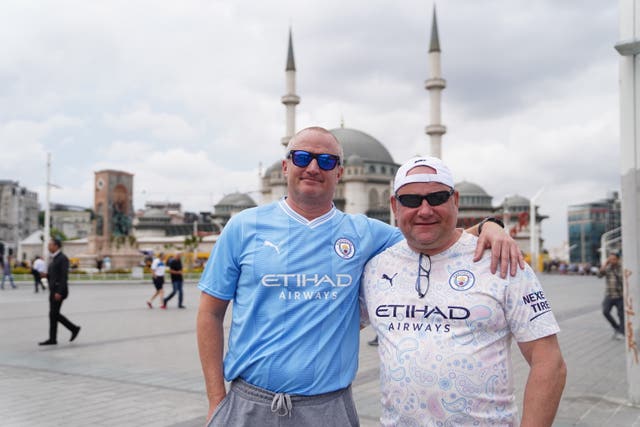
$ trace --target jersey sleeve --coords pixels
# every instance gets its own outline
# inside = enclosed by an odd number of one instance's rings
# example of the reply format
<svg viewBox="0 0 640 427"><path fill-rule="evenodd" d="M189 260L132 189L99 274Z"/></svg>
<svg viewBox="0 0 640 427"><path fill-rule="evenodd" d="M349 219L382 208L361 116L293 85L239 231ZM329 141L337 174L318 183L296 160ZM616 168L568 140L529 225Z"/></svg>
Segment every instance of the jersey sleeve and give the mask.
<svg viewBox="0 0 640 427"><path fill-rule="evenodd" d="M551 305L538 279L532 269L527 265L524 271L520 271L508 281L505 296L505 310L510 329L516 341L521 342L531 341L558 333L560 329L551 309Z"/></svg>
<svg viewBox="0 0 640 427"><path fill-rule="evenodd" d="M211 252L205 268L199 281L198 288L204 292L219 299L230 300L234 297L240 273L240 266L238 261L239 251L239 246L243 240L242 235L242 228L237 219L241 215L238 215L227 223L215 244Z"/></svg>
<svg viewBox="0 0 640 427"><path fill-rule="evenodd" d="M371 256L372 257L380 253L404 239L404 238L399 228L391 226L381 221L374 219L369 219L369 230L372 236L374 236L375 242L375 249Z"/></svg>

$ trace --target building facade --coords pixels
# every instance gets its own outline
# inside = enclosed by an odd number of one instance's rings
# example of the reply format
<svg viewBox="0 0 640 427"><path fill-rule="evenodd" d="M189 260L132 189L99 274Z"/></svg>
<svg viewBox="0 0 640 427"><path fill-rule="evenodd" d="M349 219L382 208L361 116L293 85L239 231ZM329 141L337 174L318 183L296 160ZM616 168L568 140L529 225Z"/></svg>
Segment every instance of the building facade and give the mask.
<svg viewBox="0 0 640 427"><path fill-rule="evenodd" d="M27 237L38 229L38 218L39 208L38 204L37 193L19 185L18 181L4 180L0 180L0 242L5 255L18 253L19 242Z"/></svg>
<svg viewBox="0 0 640 427"><path fill-rule="evenodd" d="M581 204L568 206L569 256L570 263L586 263L599 266L601 257L600 251L601 245L601 238L604 233L619 229L621 222L620 200L617 192L612 192L604 200ZM620 243L609 248L611 250L619 250Z"/></svg>
<svg viewBox="0 0 640 427"><path fill-rule="evenodd" d="M364 214L388 223L394 223L389 202L393 179L399 166L392 157L384 143L360 130L342 127L329 130L340 143L344 151L344 173L336 189L334 204L338 209L351 214ZM506 199L502 205L494 207L491 196L478 184L462 180L455 186L460 195L458 226L465 228L473 226L488 216L495 216L504 220L506 227L523 252L530 252L529 201L521 196ZM441 70L441 54L436 15L434 9L429 50L429 75L424 86L430 96L430 113L425 131L429 138L431 155L442 159L442 137L446 132L446 127L442 124L441 109L442 92L446 86ZM296 92L295 77L296 69L293 53L292 36L290 30L285 75L287 93L281 99L286 108L286 133L281 142L284 146L295 133L296 106L300 103L300 97ZM270 203L283 197L287 194L286 180L282 172L282 165L280 160L266 169L261 179L261 203ZM540 236L541 223L547 216L537 214L537 206L535 220L537 236ZM538 247L543 247L541 238Z"/></svg>
<svg viewBox="0 0 640 427"><path fill-rule="evenodd" d="M73 239L86 238L91 234L92 228L92 213L90 209L79 207L57 204L51 206L50 214L51 218L51 227L56 229L62 233L68 239Z"/></svg>
<svg viewBox="0 0 640 427"><path fill-rule="evenodd" d="M161 202L147 201L144 209L136 213L133 223L133 232L137 240L149 237L155 237L160 238L167 237L201 235L219 233L221 228L211 220L211 215L204 213L198 214L190 212L183 212L180 203L174 202Z"/></svg>

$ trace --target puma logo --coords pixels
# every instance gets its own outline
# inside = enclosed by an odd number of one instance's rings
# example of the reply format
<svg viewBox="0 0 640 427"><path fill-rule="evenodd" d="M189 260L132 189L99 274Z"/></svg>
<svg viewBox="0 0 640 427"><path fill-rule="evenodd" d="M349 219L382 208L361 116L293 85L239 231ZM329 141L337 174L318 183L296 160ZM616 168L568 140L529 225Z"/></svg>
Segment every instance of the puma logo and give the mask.
<svg viewBox="0 0 640 427"><path fill-rule="evenodd" d="M280 254L280 252L279 247L275 244L267 240L264 241L264 246L271 247L279 254Z"/></svg>
<svg viewBox="0 0 640 427"><path fill-rule="evenodd" d="M391 277L389 277L385 272L382 276L382 279L389 281L391 287L392 285L393 287L393 280L397 275L397 273L396 273Z"/></svg>

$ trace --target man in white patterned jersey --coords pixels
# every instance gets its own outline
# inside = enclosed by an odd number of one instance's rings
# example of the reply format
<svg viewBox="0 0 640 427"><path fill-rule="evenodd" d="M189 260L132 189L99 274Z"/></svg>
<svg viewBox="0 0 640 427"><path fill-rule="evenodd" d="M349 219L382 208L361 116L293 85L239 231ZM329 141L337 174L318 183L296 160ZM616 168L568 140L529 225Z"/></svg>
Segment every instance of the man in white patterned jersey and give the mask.
<svg viewBox="0 0 640 427"><path fill-rule="evenodd" d="M511 339L515 338L522 354L531 367L525 389L521 426L551 426L565 384L566 368L556 337L559 328L541 286L534 273L528 266L514 276L500 277L492 274L487 259L473 262L477 238L456 227L459 196L449 169L440 159L429 157L418 157L410 160L397 170L391 204L399 227L406 239L375 256L365 267L361 287L362 316L364 324L370 322L380 338L382 426L513 426L519 424L511 368Z"/></svg>
<svg viewBox="0 0 640 427"><path fill-rule="evenodd" d="M290 140L282 167L288 186L288 195L277 202L243 211L231 218L216 243L199 283L202 292L197 319L198 346L209 402L208 425L229 427L242 426L346 427L360 425L349 387L357 371L359 334L359 284L364 265L370 258L402 239L399 229L361 215L349 215L337 210L332 203L336 186L343 172L341 146L333 135L323 128L313 127L300 131ZM495 272L500 257L502 275L510 267L513 274L519 262L517 245L496 224L492 230L483 231L478 256L490 239ZM223 360L224 341L223 320L230 300L234 300L227 353ZM225 389L225 379L232 382L229 392Z"/></svg>

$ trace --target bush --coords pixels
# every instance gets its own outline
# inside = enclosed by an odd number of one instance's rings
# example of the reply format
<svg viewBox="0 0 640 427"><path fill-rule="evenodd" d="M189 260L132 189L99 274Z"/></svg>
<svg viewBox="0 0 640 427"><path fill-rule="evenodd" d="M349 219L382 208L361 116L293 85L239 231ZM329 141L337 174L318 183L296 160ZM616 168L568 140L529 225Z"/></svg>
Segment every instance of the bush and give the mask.
<svg viewBox="0 0 640 427"><path fill-rule="evenodd" d="M104 271L107 274L130 274L132 270L128 269L120 268L118 269L112 269Z"/></svg>
<svg viewBox="0 0 640 427"><path fill-rule="evenodd" d="M30 268L18 266L19 267L14 267L12 270L12 274L31 274L31 270Z"/></svg>

